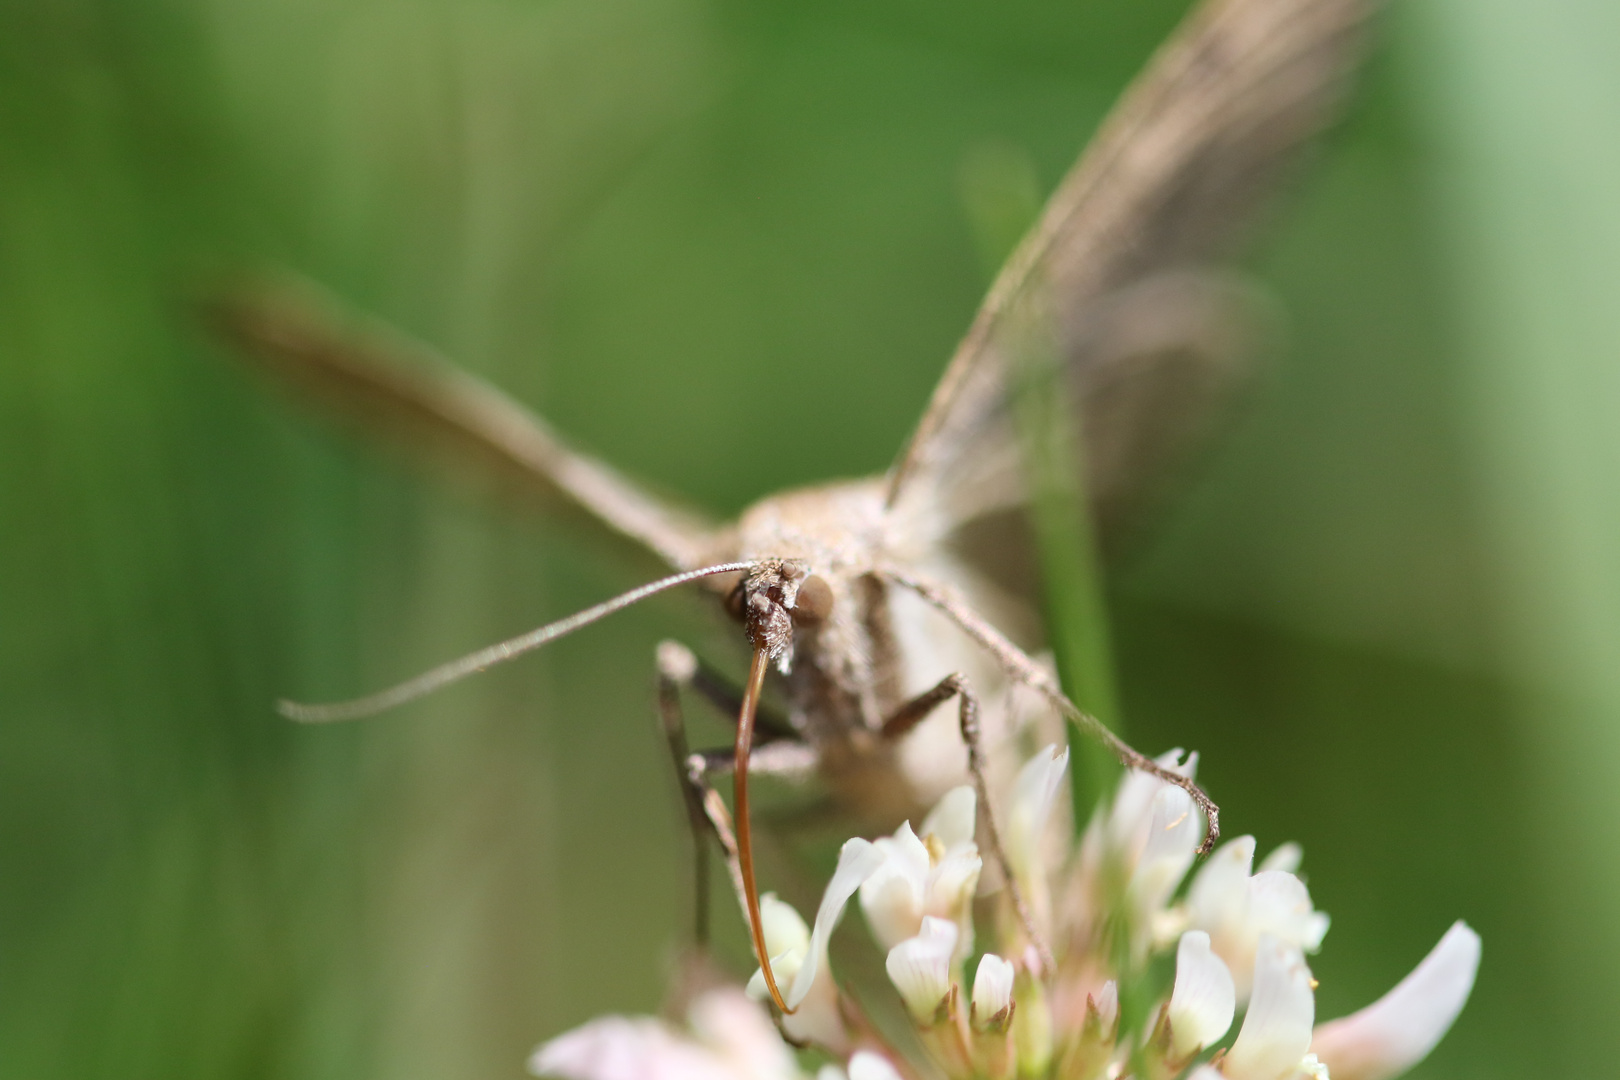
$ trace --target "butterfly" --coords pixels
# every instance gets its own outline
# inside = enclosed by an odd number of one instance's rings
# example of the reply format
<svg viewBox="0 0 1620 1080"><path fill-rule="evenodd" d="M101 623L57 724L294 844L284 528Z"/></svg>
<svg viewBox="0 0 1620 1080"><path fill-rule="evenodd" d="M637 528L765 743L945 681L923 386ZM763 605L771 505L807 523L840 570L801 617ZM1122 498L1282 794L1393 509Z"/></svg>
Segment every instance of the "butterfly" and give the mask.
<svg viewBox="0 0 1620 1080"><path fill-rule="evenodd" d="M1031 371L1044 371L1079 419L1079 464L1094 526L1108 548L1215 425L1249 370L1256 340L1250 294L1228 267L1239 243L1300 148L1330 120L1360 56L1374 0L1206 0L1194 8L1124 94L998 275L895 463L884 475L786 491L761 498L732 522L715 522L657 495L568 443L533 412L418 345L348 314L307 288L262 279L221 292L210 311L222 333L273 375L355 419L519 479L551 502L661 560L672 573L604 603L351 703L283 706L288 716L316 723L371 715L541 645L665 589L699 583L741 624L752 658L744 685L732 687L680 645L659 647L660 699L694 827L720 839L767 979L746 787L750 775L816 776L843 808L875 824L914 816L966 774L976 785L991 855L1005 863L986 785L987 746L1010 721L987 707L1013 685L1027 687L1114 752L1121 762L1186 788L1205 815L1207 848L1218 832L1218 809L1187 775L1142 756L1077 707L1010 631L1028 587L1005 571L1021 562L1030 493L1017 403ZM689 754L678 706L680 689L696 689L738 718L731 750ZM765 398L742 422L768 433L779 405ZM711 782L730 772L734 798L729 812ZM761 709L768 678L785 708ZM1016 891L1011 900L1035 936Z"/></svg>

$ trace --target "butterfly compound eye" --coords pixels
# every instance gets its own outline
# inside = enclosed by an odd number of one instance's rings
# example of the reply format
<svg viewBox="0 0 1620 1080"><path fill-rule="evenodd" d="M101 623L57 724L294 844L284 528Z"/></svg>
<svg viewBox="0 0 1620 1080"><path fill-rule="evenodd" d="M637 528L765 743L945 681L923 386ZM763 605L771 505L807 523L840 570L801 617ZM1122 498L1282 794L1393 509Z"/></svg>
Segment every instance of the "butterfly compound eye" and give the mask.
<svg viewBox="0 0 1620 1080"><path fill-rule="evenodd" d="M799 586L792 614L797 622L818 622L824 620L832 611L834 604L834 594L829 584L821 576L809 575Z"/></svg>

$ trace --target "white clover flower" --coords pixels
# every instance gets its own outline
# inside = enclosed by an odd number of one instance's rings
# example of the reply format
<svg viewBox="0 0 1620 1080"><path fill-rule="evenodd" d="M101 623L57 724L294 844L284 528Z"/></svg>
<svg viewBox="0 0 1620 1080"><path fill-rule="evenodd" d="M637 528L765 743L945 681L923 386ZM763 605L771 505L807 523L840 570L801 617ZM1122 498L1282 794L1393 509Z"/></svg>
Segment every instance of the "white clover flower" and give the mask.
<svg viewBox="0 0 1620 1080"><path fill-rule="evenodd" d="M1135 867L1148 841L1154 811L1152 802L1160 791L1174 786L1150 774L1134 771L1127 774L1120 784L1104 823L1104 839L1111 850L1121 856L1128 870ZM1179 747L1155 758L1155 763L1161 767L1188 778L1195 778L1198 761L1197 752L1184 754Z"/></svg>
<svg viewBox="0 0 1620 1080"><path fill-rule="evenodd" d="M1068 750L1053 744L1040 751L1023 766L1016 778L1006 817L1004 842L1013 871L1022 879L1034 880L1045 872L1040 849L1046 824L1060 789L1069 758Z"/></svg>
<svg viewBox="0 0 1620 1080"><path fill-rule="evenodd" d="M797 1002L790 1002L796 1011L782 1018L782 1030L797 1041L818 1043L836 1052L847 1048L848 1036L838 1008L837 991L829 974L824 942L819 944L820 952L818 960L811 962L816 947L809 929L795 909L772 894L761 896L761 915L767 950L771 955L771 967L780 988L793 986L801 972L809 968L812 974L809 988ZM747 996L762 1001L768 996L763 971L757 969L747 985Z"/></svg>
<svg viewBox="0 0 1620 1080"><path fill-rule="evenodd" d="M972 903L983 864L974 841L976 798L972 788L966 785L948 792L924 822L922 839L915 834L908 821L892 836L873 842L884 859L860 887L860 902L869 926L881 947L890 948L917 935L926 916L952 920L958 928L957 960L964 958L973 951Z"/></svg>
<svg viewBox="0 0 1620 1080"><path fill-rule="evenodd" d="M1011 1006L1015 975L1015 969L1009 961L992 953L987 953L981 958L973 983L971 1004L974 1023L989 1024Z"/></svg>
<svg viewBox="0 0 1620 1080"><path fill-rule="evenodd" d="M1472 991L1481 952L1480 938L1465 923L1456 922L1416 968L1380 1000L1352 1015L1317 1026L1309 1038L1309 1052L1296 1056L1309 1021L1299 975L1303 971L1308 990L1308 973L1299 950L1267 935L1258 950L1253 996L1242 1033L1218 1068L1200 1067L1187 1080L1347 1080L1392 1080L1421 1061L1448 1031ZM1244 1043L1251 1019L1258 1015L1254 1036Z"/></svg>
<svg viewBox="0 0 1620 1080"><path fill-rule="evenodd" d="M1148 830L1127 887L1137 950L1142 953L1155 938L1173 941L1175 934L1158 933L1170 919L1164 917L1166 904L1191 866L1204 832L1204 824L1189 795L1180 788L1165 784L1152 796Z"/></svg>
<svg viewBox="0 0 1620 1080"><path fill-rule="evenodd" d="M952 790L925 819L920 837L907 824L890 837L846 842L812 926L773 895L762 898L766 951L791 1010L776 1021L789 1040L833 1055L816 1080L897 1080L902 1076L939 1075L948 1080L1002 1080L1045 1075L1092 1080L1391 1080L1426 1056L1450 1027L1471 993L1480 957L1480 938L1462 922L1453 926L1417 968L1381 999L1350 1016L1317 1026L1313 979L1305 957L1320 946L1329 923L1295 873L1302 857L1296 844L1279 847L1254 870L1255 841L1242 836L1217 850L1176 901L1204 826L1185 791L1151 778L1130 777L1080 841L1063 851L1045 828L1068 764L1066 754L1050 746L1026 764L1009 790L997 793L1013 875L1029 892L1054 968L1004 901L980 932L991 944L974 972L970 1005L964 1001L962 975L974 933L972 896L980 865L973 839L977 806L971 788ZM553 1040L535 1052L530 1069L563 1080L806 1080L763 1006L732 991L714 991L695 1000L683 1028L647 1018L606 1017ZM833 980L827 943L849 901L858 891L872 937L886 950L885 969L916 1027L913 1047L928 1059L908 1063ZM1147 986L1148 964L1174 947L1174 984L1158 1004L1121 1011L1118 986ZM1158 760L1190 773L1197 757L1176 752ZM757 971L748 991L764 998L764 974ZM1241 1008L1242 1020L1227 1050L1223 1045Z"/></svg>
<svg viewBox="0 0 1620 1080"><path fill-rule="evenodd" d="M1174 1057L1179 1060L1188 1058L1219 1040L1231 1026L1235 1011L1234 981L1224 962L1211 950L1208 934L1200 931L1190 931L1182 935L1178 946L1175 981L1168 1009Z"/></svg>
<svg viewBox="0 0 1620 1080"><path fill-rule="evenodd" d="M1296 874L1303 858L1303 850L1297 843L1288 842L1278 846L1260 864L1260 871L1273 870Z"/></svg>
<svg viewBox="0 0 1620 1080"><path fill-rule="evenodd" d="M1122 884L1126 890L1131 946L1140 961L1151 947L1169 947L1185 927L1184 912L1164 906L1192 863L1202 836L1203 820L1184 790L1146 773L1134 772L1126 774L1112 800L1095 811L1079 844L1077 866L1084 889L1092 892L1077 914L1096 916L1121 899L1114 892ZM1198 756L1175 749L1154 759L1161 768L1191 778L1196 770Z"/></svg>
<svg viewBox="0 0 1620 1080"><path fill-rule="evenodd" d="M1253 992L1239 1035L1219 1067L1228 1080L1285 1080L1295 1074L1311 1043L1315 1007L1312 975L1299 948L1264 934L1258 944L1254 963Z"/></svg>
<svg viewBox="0 0 1620 1080"><path fill-rule="evenodd" d="M1234 974L1239 1004L1248 1000L1256 950L1262 935L1268 935L1310 954L1318 950L1331 922L1326 914L1315 911L1305 884L1289 870L1263 867L1298 866L1298 848L1286 845L1271 855L1258 873L1249 874L1256 846L1253 837L1243 836L1221 846L1193 879L1184 912L1188 926L1208 932L1213 947Z"/></svg>
<svg viewBox="0 0 1620 1080"><path fill-rule="evenodd" d="M1050 926L1052 902L1043 843L1046 836L1048 821L1061 789L1069 758L1068 750L1053 744L1036 753L1019 771L1003 818L1003 841L1008 863L1032 914L1035 925L1045 931Z"/></svg>
<svg viewBox="0 0 1620 1080"><path fill-rule="evenodd" d="M859 887L883 862L883 856L870 842L857 838L844 843L836 869L826 889L812 931L806 934L803 922L794 908L771 897L769 906L762 897L761 913L766 933L766 949L771 955L771 968L779 986L785 987L785 1004L795 1011L782 1017L783 1030L795 1040L820 1045L838 1054L848 1047L848 1033L839 1009L837 989L831 974L827 951L829 938L842 917L846 905ZM766 988L763 971L757 969L747 986L749 995L764 999Z"/></svg>
<svg viewBox="0 0 1620 1080"><path fill-rule="evenodd" d="M888 952L885 967L891 979L918 1024L930 1024L942 1003L950 993L954 979L954 956L958 938L957 927L952 921L929 916L922 920L921 932L915 937L901 942Z"/></svg>

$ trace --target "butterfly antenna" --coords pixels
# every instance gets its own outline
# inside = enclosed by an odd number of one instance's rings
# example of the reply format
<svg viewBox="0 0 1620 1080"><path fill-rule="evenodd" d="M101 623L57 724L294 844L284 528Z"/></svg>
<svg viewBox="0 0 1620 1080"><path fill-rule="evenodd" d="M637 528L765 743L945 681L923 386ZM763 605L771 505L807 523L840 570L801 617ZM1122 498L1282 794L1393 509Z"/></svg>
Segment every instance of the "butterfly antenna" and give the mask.
<svg viewBox="0 0 1620 1080"><path fill-rule="evenodd" d="M325 723L369 717L428 694L462 678L531 651L663 591L706 577L752 569L751 562L731 562L678 573L643 585L567 617L444 664L386 690L352 700L332 703L306 704L285 700L278 702L278 712L293 720L309 723Z"/></svg>
<svg viewBox="0 0 1620 1080"><path fill-rule="evenodd" d="M734 752L734 810L738 860L753 944L772 1001L782 1013L792 1015L796 1010L788 1007L778 986L766 946L760 902L754 870L748 797L748 767L758 705L769 660L769 650L759 646L754 652L739 714Z"/></svg>

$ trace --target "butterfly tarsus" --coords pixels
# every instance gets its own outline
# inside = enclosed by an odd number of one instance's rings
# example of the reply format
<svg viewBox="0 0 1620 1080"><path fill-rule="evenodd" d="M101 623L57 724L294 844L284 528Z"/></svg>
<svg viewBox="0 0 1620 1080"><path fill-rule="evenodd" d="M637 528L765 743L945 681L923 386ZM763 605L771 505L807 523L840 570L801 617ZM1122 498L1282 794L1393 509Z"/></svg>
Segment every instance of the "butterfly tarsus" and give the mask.
<svg viewBox="0 0 1620 1080"><path fill-rule="evenodd" d="M747 917L748 907L732 818L718 792L710 785L713 778L734 772L734 749L691 750L687 739L681 694L693 690L732 721L740 715L742 694L701 662L689 648L670 639L659 643L656 653L658 711L671 754L694 839L694 942L701 947L707 944L709 933L708 839L711 835L719 842L741 911ZM752 775L801 777L814 771L817 762L813 749L795 738L782 720L760 711L755 733L768 733L772 739L750 753L748 769Z"/></svg>
<svg viewBox="0 0 1620 1080"><path fill-rule="evenodd" d="M1124 766L1147 773L1184 790L1206 818L1205 834L1196 854L1207 855L1219 836L1219 808L1192 778L1154 762L1122 740L1095 717L1079 708L1062 690L1050 674L946 586L893 567L879 569L880 576L911 591L943 613L997 660L1006 674L1042 693L1066 718L1086 734L1104 744Z"/></svg>
<svg viewBox="0 0 1620 1080"><path fill-rule="evenodd" d="M1030 908L1008 858L989 793L986 762L979 719L979 702L964 674L952 673L928 690L898 708L883 725L882 732L886 738L899 738L935 708L954 697L958 700L960 733L968 751L968 767L979 805L979 816L990 844L991 854L1002 874L1017 918L1041 959L1044 978L1050 978L1056 971L1055 958L1037 927Z"/></svg>
<svg viewBox="0 0 1620 1080"><path fill-rule="evenodd" d="M697 669L696 659L689 650L675 642L664 641L657 648L658 693L657 698L660 721L670 752L692 836L693 910L693 941L700 949L708 947L710 931L710 893L708 833L711 827L705 812L703 787L693 782L686 765L690 753L680 695L682 685L689 685Z"/></svg>

